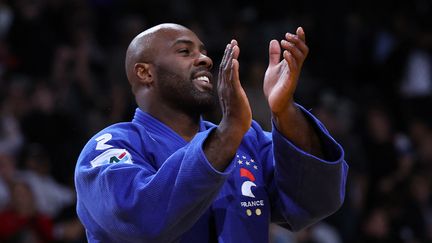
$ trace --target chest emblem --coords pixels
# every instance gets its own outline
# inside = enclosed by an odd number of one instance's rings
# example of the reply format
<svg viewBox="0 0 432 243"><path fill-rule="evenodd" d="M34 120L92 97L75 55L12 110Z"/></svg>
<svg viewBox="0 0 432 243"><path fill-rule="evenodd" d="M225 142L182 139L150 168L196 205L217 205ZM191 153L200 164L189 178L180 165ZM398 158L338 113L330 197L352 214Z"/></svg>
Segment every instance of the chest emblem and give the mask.
<svg viewBox="0 0 432 243"><path fill-rule="evenodd" d="M242 155L237 154L236 157L238 166L240 167L239 171L239 175L241 179L241 195L249 199L243 200L240 202L240 206L245 209L246 216L254 216L252 215L260 216L262 213L262 207L264 207L264 200L256 199L256 195L254 194L253 189L257 187L256 182L256 174L259 168L257 163L250 156Z"/></svg>
<svg viewBox="0 0 432 243"><path fill-rule="evenodd" d="M252 197L250 198L255 198L254 193L253 195L251 187L256 187L256 184L252 181L255 181L255 178L253 174L248 170L244 168L240 168L240 176L243 177L247 178L248 180L243 182L241 188L241 192L243 196Z"/></svg>

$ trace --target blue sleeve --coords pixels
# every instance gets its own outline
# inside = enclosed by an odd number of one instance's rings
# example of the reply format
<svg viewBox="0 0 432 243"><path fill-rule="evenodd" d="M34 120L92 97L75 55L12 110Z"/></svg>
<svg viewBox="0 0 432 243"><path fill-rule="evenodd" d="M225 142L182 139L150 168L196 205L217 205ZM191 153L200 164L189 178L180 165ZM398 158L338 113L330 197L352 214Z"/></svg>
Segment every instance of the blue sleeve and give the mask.
<svg viewBox="0 0 432 243"><path fill-rule="evenodd" d="M95 167L90 164L90 160L94 159L95 155L90 152L86 153L87 147L95 148L94 144L88 144L79 159L75 174L75 180L78 197L77 211L88 232L92 232L90 237L102 242L171 242L177 239L195 223L213 201L230 172L219 172L214 169L207 160L203 151L202 146L210 131L206 131L196 135L190 143L167 158L163 165L156 171L152 165L130 147L129 149L133 159L133 163L121 163L105 164ZM111 144L117 144L111 149L128 147L114 138L119 136L114 135Z"/></svg>
<svg viewBox="0 0 432 243"><path fill-rule="evenodd" d="M344 159L344 152L341 146L333 139L320 121L302 107L298 106L315 127L319 137L326 159L319 158L306 152L299 148L281 134L273 124L273 129L271 135L272 143L272 148L265 148L264 153L267 157L268 162L273 168L269 185L270 195L272 202L272 221L276 222L294 231L297 231L314 223L330 215L340 208L344 200L345 194L345 188L348 166Z"/></svg>

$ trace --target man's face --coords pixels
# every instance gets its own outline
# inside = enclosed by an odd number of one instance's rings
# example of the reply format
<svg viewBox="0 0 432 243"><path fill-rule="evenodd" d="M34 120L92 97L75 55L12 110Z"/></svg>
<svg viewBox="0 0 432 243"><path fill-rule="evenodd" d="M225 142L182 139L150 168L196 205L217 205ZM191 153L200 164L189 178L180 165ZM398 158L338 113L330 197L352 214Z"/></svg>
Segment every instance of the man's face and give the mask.
<svg viewBox="0 0 432 243"><path fill-rule="evenodd" d="M160 38L156 38L158 50L153 62L155 70L155 83L156 91L163 102L167 102L168 105L191 112L203 112L213 107L216 102L216 90L213 86L213 79L210 71L212 67L212 60L206 56L206 52L202 43L194 33L187 29L168 29L160 33Z"/></svg>

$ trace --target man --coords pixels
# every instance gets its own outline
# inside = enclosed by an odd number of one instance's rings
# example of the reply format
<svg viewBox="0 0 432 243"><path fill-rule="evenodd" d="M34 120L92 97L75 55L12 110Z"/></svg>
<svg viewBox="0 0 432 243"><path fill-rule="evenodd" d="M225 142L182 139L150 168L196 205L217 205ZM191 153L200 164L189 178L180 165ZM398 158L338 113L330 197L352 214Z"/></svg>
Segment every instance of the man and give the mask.
<svg viewBox="0 0 432 243"><path fill-rule="evenodd" d="M213 65L212 60L208 57L203 44L191 30L176 24L161 24L142 32L132 40L126 54L126 72L139 107L132 122L115 124L96 134L86 145L79 158L75 173L75 179L78 196L77 212L86 229L89 242L267 242L270 221L281 223L291 230L299 230L329 215L339 208L344 198L345 183L347 166L343 158L343 150L329 135L320 122L300 106L294 103L293 96L302 64L308 52L302 27L298 29L296 35L287 33L280 44L275 40L270 41L269 54L269 66L264 77L264 91L273 115L273 133L264 132L252 118L248 100L239 80L239 46L234 39L227 45L219 70L217 91L222 111L222 118L218 126L201 119L201 113L211 107L216 93L214 80L210 72ZM281 46L284 50L281 60Z"/></svg>

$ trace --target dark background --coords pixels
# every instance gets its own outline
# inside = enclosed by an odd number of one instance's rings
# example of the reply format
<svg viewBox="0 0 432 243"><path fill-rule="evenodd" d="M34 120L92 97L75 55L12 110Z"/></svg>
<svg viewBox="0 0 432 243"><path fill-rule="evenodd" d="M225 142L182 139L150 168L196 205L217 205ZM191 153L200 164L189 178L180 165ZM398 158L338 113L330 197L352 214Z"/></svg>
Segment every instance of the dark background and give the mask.
<svg viewBox="0 0 432 243"><path fill-rule="evenodd" d="M303 69L295 99L316 114L345 149L347 162L350 166L346 200L341 210L321 223L299 233L291 234L272 226L272 242L432 242L432 206L431 202L432 168L432 0L394 1L330 1L235 1L223 0L208 2L189 0L172 1L56 0L0 0L0 180L4 193L0 192L0 222L18 218L17 213L33 207L25 222L13 228L0 225L0 242L34 242L28 239L54 240L58 242L83 242L83 230L76 218L73 200L63 204L54 212L47 215L36 206L17 203L17 183L24 181L22 173L30 173L41 181L47 181L73 193L73 174L75 163L81 148L94 133L112 123L131 120L135 106L124 71L124 55L130 40L144 29L163 22L173 22L185 25L195 31L204 43L217 68L225 45L233 38L237 39L241 49L240 60L241 80L253 108L253 117L269 130L269 112L262 93L262 82L268 59L268 42L274 38L281 40L285 32L294 32L299 25L304 27L310 52ZM218 112L212 112L205 116L217 124L220 116ZM42 230L32 224L34 218L41 219L46 227ZM30 197L37 201L39 194L26 190Z"/></svg>

